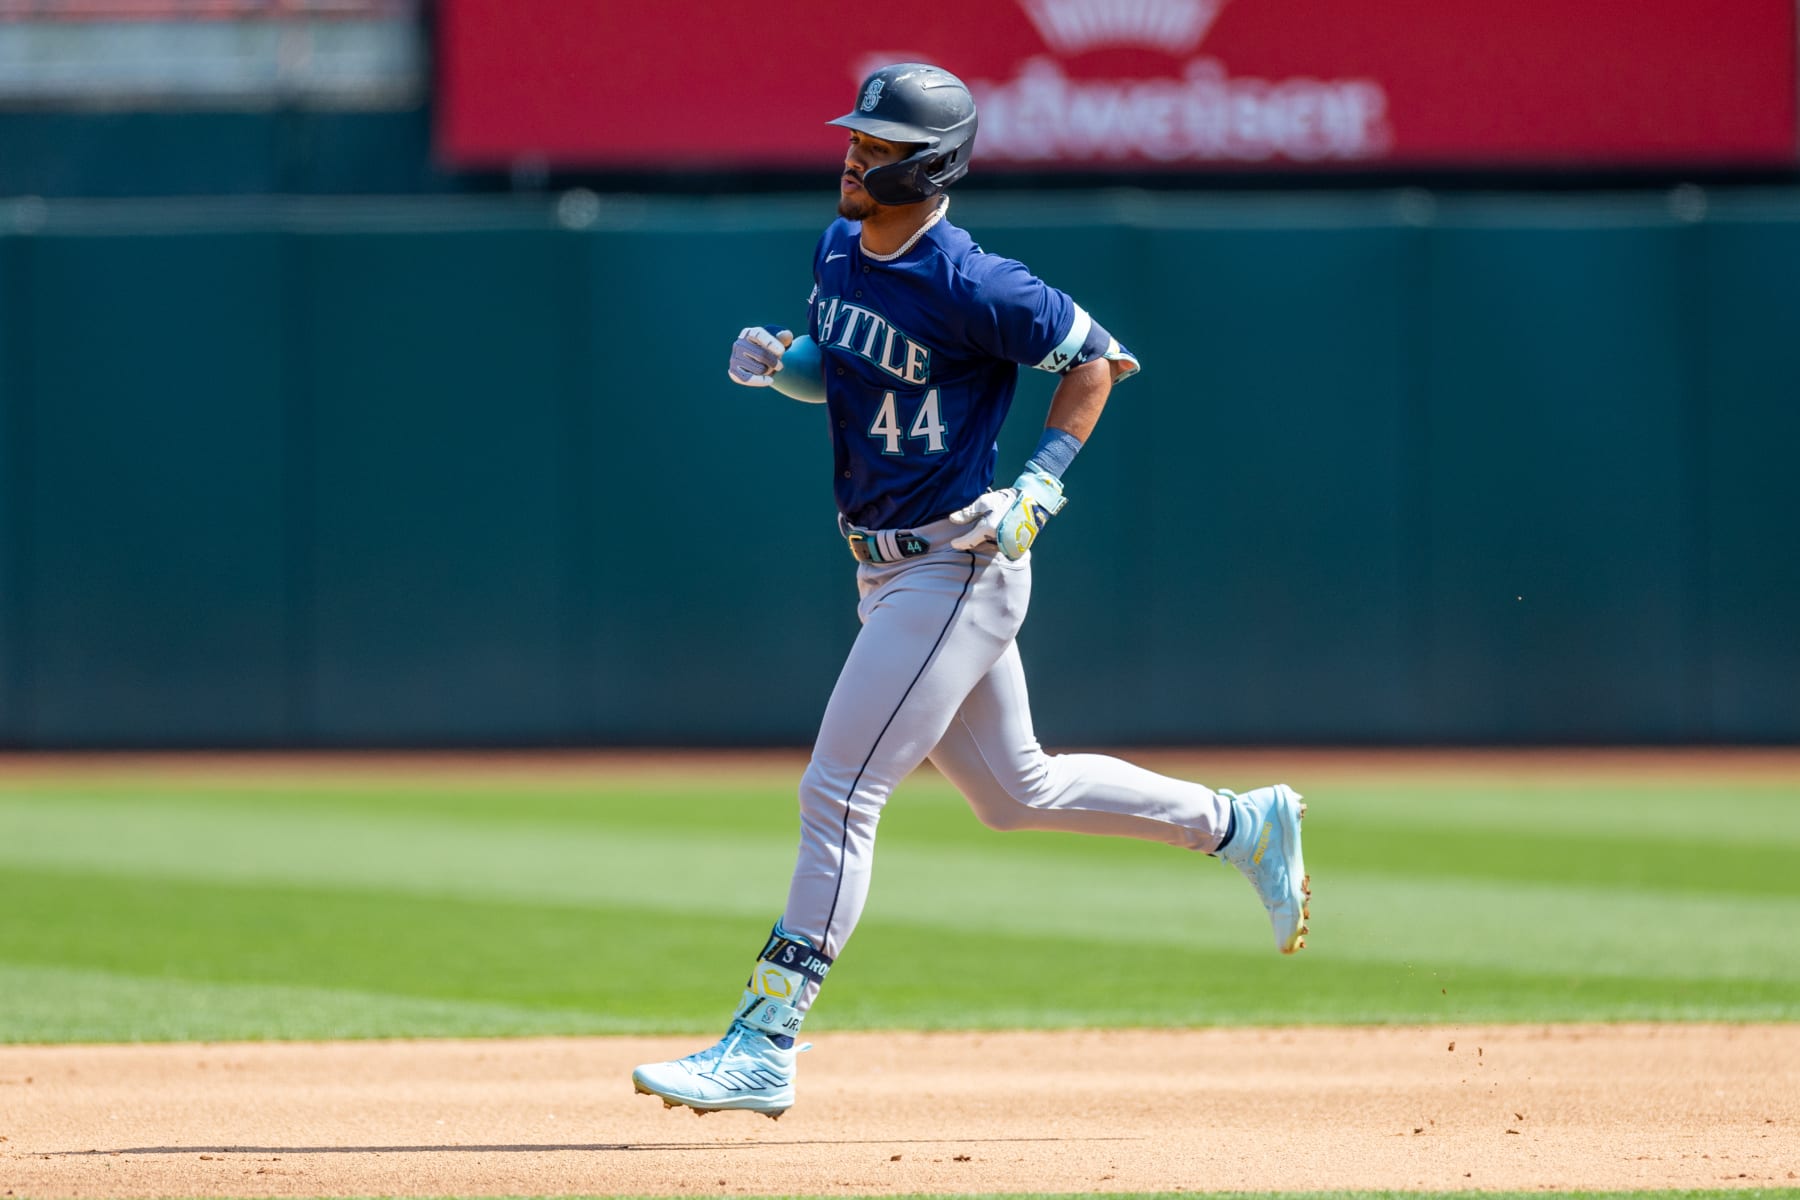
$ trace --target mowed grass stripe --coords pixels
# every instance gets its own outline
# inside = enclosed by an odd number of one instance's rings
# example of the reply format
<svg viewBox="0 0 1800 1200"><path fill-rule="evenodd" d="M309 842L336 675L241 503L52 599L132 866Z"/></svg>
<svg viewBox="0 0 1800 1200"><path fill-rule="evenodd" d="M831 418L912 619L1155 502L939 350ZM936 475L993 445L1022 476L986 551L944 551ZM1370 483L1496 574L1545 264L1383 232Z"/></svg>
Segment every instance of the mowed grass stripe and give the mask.
<svg viewBox="0 0 1800 1200"><path fill-rule="evenodd" d="M1800 857L1800 847L1775 841L1756 846L1711 842L1702 838L1668 839L1618 832L1606 839L1539 831L1480 833L1410 825L1389 827L1368 823L1336 824L1320 820L1307 836L1308 856L1341 863L1356 871L1412 879L1432 878L1555 883L1577 882L1597 887L1637 887L1657 892L1782 897L1797 894L1794 864Z"/></svg>
<svg viewBox="0 0 1800 1200"><path fill-rule="evenodd" d="M255 984L501 1007L457 1015L445 1033L715 1031L734 1000L767 918L659 914L631 908L576 908L360 893L241 887L10 870L0 874L0 964L86 970L205 986ZM977 925L931 929L875 918L866 921L834 973L820 1028L962 1028L1501 1020L1674 1019L1780 1019L1794 1017L1792 980L1674 979L1548 970L1521 962L1511 970L1311 956L1283 959L1265 944L1248 951L1152 950L1112 938L1053 933L1008 936ZM419 1033L417 1005L401 1002L390 1019L372 998L362 1028L371 1035ZM40 1006L0 1031L6 1041L55 1040L66 1033ZM271 1036L335 1036L336 1023L308 1027L302 1015L271 1013ZM139 1013L124 1010L115 1037L146 1036ZM213 1032L188 1031L187 1036L246 1036L240 1025ZM551 1014L540 1021L506 1015L522 1008Z"/></svg>
<svg viewBox="0 0 1800 1200"><path fill-rule="evenodd" d="M1714 845L1736 849L1777 846L1800 847L1800 780L1723 781L1716 789L1698 789L1690 783L1597 782L1592 780L1499 783L1465 780L1460 786L1420 782L1404 774L1391 783L1370 784L1366 779L1294 781L1310 805L1309 821L1392 834L1412 831L1422 834L1467 835L1491 846L1493 835L1560 843ZM884 816L883 837L891 823L905 831L953 832L973 821L964 799L934 772L919 772L902 784ZM1269 779L1204 781L1241 790ZM1696 869L1675 875L1715 876L1723 872Z"/></svg>
<svg viewBox="0 0 1800 1200"><path fill-rule="evenodd" d="M313 813L232 810L208 805L126 809L0 802L8 837L0 847L4 864L155 880L365 892L773 920L785 896L793 846L780 840L611 833L342 816L328 823ZM1790 979L1800 985L1800 955L1783 952L1800 917L1800 897L1699 896L1577 883L1515 883L1449 878L1401 878L1334 868L1329 837L1309 852L1317 874L1313 948L1337 961L1513 966L1675 979ZM1063 837L995 837L926 847L902 837L880 849L872 904L883 919L934 930L967 928L972 913L994 934L1086 936L1175 950L1254 950L1268 941L1261 912L1243 881L1216 860L1153 846L1120 844L1130 855L1069 865L1036 852Z"/></svg>
<svg viewBox="0 0 1800 1200"><path fill-rule="evenodd" d="M128 808L65 801L27 804L0 800L0 863L73 868L170 878L359 888L574 904L642 899L653 907L659 895L695 894L697 904L717 903L741 891L757 891L779 904L791 872L798 831L768 832L757 838L642 833L520 822L497 826L451 819L262 809L246 805L151 802Z"/></svg>
<svg viewBox="0 0 1800 1200"><path fill-rule="evenodd" d="M1323 781L1306 795L1356 825L1386 829L1426 828L1528 836L1552 835L1572 842L1596 836L1604 845L1623 835L1639 838L1739 846L1769 844L1800 845L1800 779L1721 780L1715 787L1696 786L1692 781L1517 780L1510 783L1478 778L1450 786L1416 781L1404 775L1389 783Z"/></svg>
<svg viewBox="0 0 1800 1200"><path fill-rule="evenodd" d="M743 783L723 777L716 782L699 782L704 776L682 778L598 775L578 781L556 778L503 780L438 778L428 781L400 779L384 783L323 778L316 784L197 777L191 781L155 779L136 787L126 780L0 780L0 799L34 802L75 802L127 810L147 802L352 816L376 813L405 818L452 819L485 825L550 824L575 827L673 830L697 823L724 832L767 834L773 822L797 823L797 766L790 779ZM942 784L933 776L925 776L929 784Z"/></svg>
<svg viewBox="0 0 1800 1200"><path fill-rule="evenodd" d="M1455 794L1424 786L1313 788L1308 850L1317 888L1312 949L1295 960L1273 955L1264 918L1244 882L1212 860L1138 842L1041 834L1001 835L979 828L956 793L928 774L908 781L886 813L870 910L815 1020L822 1029L1593 1019L1800 1019L1800 958L1788 950L1800 907L1800 880L1786 877L1800 838L1800 796L1779 786L1526 786L1492 781ZM740 792L715 777L608 780L605 784L402 781L394 787L237 786L0 790L0 964L31 973L37 996L0 1009L0 1038L16 1041L181 1036L249 1037L242 1018L266 992L268 1037L333 1036L483 1033L715 1031L784 895L797 832L792 793L767 774ZM345 1025L345 995L362 1023Z"/></svg>
<svg viewBox="0 0 1800 1200"><path fill-rule="evenodd" d="M1800 786L1761 783L1727 786L1715 797L1672 786L1484 787L1450 795L1412 785L1315 792L1308 839L1317 857L1364 871L1404 875L1641 885L1655 889L1784 896L1800 893L1790 865L1800 853ZM516 833L527 840L556 829L573 836L668 835L701 853L706 839L752 839L791 850L798 829L792 793L763 787L736 794L718 787L685 790L663 782L648 791L599 780L591 792L456 789L436 794L411 785L387 794L326 787L313 795L289 789L248 789L240 797L208 790L189 796L158 791L139 796L72 791L0 791L0 830L31 836L31 813L56 812L72 826L83 820L140 834L147 814L153 840L164 821L188 838L194 826L259 820L306 844L312 828L332 837L404 837L404 828L497 837L500 850ZM882 844L979 845L1003 837L980 828L960 797L933 773L923 771L905 783L884 815ZM1069 836L1025 835L1041 854L1092 860L1129 854L1130 842Z"/></svg>
<svg viewBox="0 0 1800 1200"><path fill-rule="evenodd" d="M455 818L487 824L545 823L617 829L678 830L694 828L761 834L793 824L801 760L788 767L757 766L738 772L710 769L690 778L677 773L595 769L589 776L397 779L378 782L323 776L315 782L209 775L182 778L0 780L0 797L133 806L147 799L314 812ZM1317 771L1286 778L1345 825L1395 831L1418 829L1549 837L1569 841L1596 835L1607 845L1620 838L1733 846L1800 846L1800 772L1794 778L1721 776L1710 784L1693 778L1604 778L1579 769L1563 779L1544 771L1423 773L1397 765L1392 779L1371 782L1367 768L1340 775ZM923 833L968 831L974 822L960 794L927 767L903 782L889 811L890 819ZM1201 760L1155 764L1185 778L1241 790L1274 778L1242 778Z"/></svg>
<svg viewBox="0 0 1800 1200"><path fill-rule="evenodd" d="M166 804L132 809L0 801L7 841L0 843L0 864L144 879L329 890L773 920L784 896L794 848L787 840L576 831L557 826L486 827L454 821L309 814ZM1412 964L1569 969L1629 977L1800 979L1800 956L1780 952L1800 918L1800 896L1690 895L1632 887L1421 877L1407 879L1355 870L1327 837L1308 844L1316 876L1314 957ZM1095 838L980 835L957 844L928 846L906 838L882 842L872 909L887 921L938 931L978 926L1002 935L1094 937L1180 952L1259 949L1269 939L1260 910L1244 882L1214 859L1128 842L1074 866L1042 853L1050 844Z"/></svg>
<svg viewBox="0 0 1800 1200"><path fill-rule="evenodd" d="M586 1014L591 1020L550 1021L547 1028L565 1032L617 1032L683 1028L705 1011L714 1025L734 1001L749 961L767 925L753 920L654 920L633 909L580 909L369 893L210 885L113 877L0 871L0 962L13 966L62 967L198 985L257 984L557 1012ZM539 1024L479 1013L453 1031L515 1033L539 1029ZM413 1027L411 1005L402 1002L391 1029L381 1007L372 1000L367 1021L370 1034L400 1034ZM28 1027L0 1029L3 1041L39 1040ZM136 1014L122 1011L119 1037L129 1036Z"/></svg>
<svg viewBox="0 0 1800 1200"><path fill-rule="evenodd" d="M189 1041L554 1034L623 1032L623 1027L604 1014L319 987L142 976L95 969L0 963L0 1040L46 1042Z"/></svg>
<svg viewBox="0 0 1800 1200"><path fill-rule="evenodd" d="M1658 891L1724 892L1751 895L1800 895L1800 881L1792 867L1800 853L1800 787L1766 793L1751 806L1734 795L1710 809L1714 819L1702 819L1712 802L1684 793L1659 813L1632 789L1602 790L1599 794L1563 793L1511 814L1479 792L1467 805L1464 797L1417 790L1404 805L1370 792L1308 796L1307 842L1309 859L1357 871L1423 877L1646 885ZM960 796L942 786L924 787L911 780L883 814L881 847L918 841L935 845L1002 840L1034 840L1039 854L1088 859L1131 855L1138 843L1070 835L994 834L977 826Z"/></svg>

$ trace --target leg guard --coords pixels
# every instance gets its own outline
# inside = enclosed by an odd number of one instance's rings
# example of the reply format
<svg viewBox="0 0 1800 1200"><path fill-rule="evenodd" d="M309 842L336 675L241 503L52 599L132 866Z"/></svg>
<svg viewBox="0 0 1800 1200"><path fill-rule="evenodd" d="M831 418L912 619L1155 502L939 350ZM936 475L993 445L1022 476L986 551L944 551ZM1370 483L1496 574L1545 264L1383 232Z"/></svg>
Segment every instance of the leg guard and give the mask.
<svg viewBox="0 0 1800 1200"><path fill-rule="evenodd" d="M779 1048L789 1048L800 1031L804 1015L794 1004L808 985L821 985L834 961L804 938L787 932L777 922L755 964L733 1019L770 1038Z"/></svg>
<svg viewBox="0 0 1800 1200"><path fill-rule="evenodd" d="M757 960L725 1036L714 1045L682 1059L641 1065L632 1073L636 1091L660 1097L668 1107L685 1106L702 1113L734 1109L752 1111L775 1118L793 1104L796 1054L807 1047L794 1044L804 1016L791 1002L805 987L821 983L832 962L806 940L787 933L778 923Z"/></svg>

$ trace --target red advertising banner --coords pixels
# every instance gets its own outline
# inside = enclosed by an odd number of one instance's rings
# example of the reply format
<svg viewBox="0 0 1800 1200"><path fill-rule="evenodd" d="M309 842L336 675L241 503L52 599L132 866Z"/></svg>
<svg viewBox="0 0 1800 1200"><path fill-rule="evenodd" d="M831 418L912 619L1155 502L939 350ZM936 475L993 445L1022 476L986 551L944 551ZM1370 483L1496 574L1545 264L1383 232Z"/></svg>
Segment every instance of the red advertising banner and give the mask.
<svg viewBox="0 0 1800 1200"><path fill-rule="evenodd" d="M955 3L856 6L828 0L757 4L680 0L440 0L440 154L455 167L683 168L814 167L832 159L843 134L822 124L852 107L857 82L874 66L903 59L936 62L968 81L979 105L976 168L1193 169L1235 166L1743 166L1797 162L1796 0L1048 0L961 0Z"/></svg>

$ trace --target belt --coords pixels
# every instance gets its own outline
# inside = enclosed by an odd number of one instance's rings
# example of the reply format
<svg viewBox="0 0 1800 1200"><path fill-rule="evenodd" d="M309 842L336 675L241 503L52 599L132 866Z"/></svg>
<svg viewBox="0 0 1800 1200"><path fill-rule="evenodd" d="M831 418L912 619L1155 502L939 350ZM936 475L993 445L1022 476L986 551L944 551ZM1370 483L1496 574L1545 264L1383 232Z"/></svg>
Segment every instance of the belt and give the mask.
<svg viewBox="0 0 1800 1200"><path fill-rule="evenodd" d="M867 564L885 564L923 555L931 549L930 541L913 531L869 531L854 529L845 532L850 551L859 562Z"/></svg>

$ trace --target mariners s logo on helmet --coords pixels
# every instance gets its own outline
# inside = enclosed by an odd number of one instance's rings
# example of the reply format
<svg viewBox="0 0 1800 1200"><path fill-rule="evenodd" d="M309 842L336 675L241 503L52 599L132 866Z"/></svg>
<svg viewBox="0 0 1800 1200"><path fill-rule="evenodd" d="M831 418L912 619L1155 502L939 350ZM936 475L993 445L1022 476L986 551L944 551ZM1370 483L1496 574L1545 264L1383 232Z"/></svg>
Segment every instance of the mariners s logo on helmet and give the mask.
<svg viewBox="0 0 1800 1200"><path fill-rule="evenodd" d="M877 104L885 84L885 80L877 78L870 81L866 89L860 105L861 110L865 112L873 111Z"/></svg>

